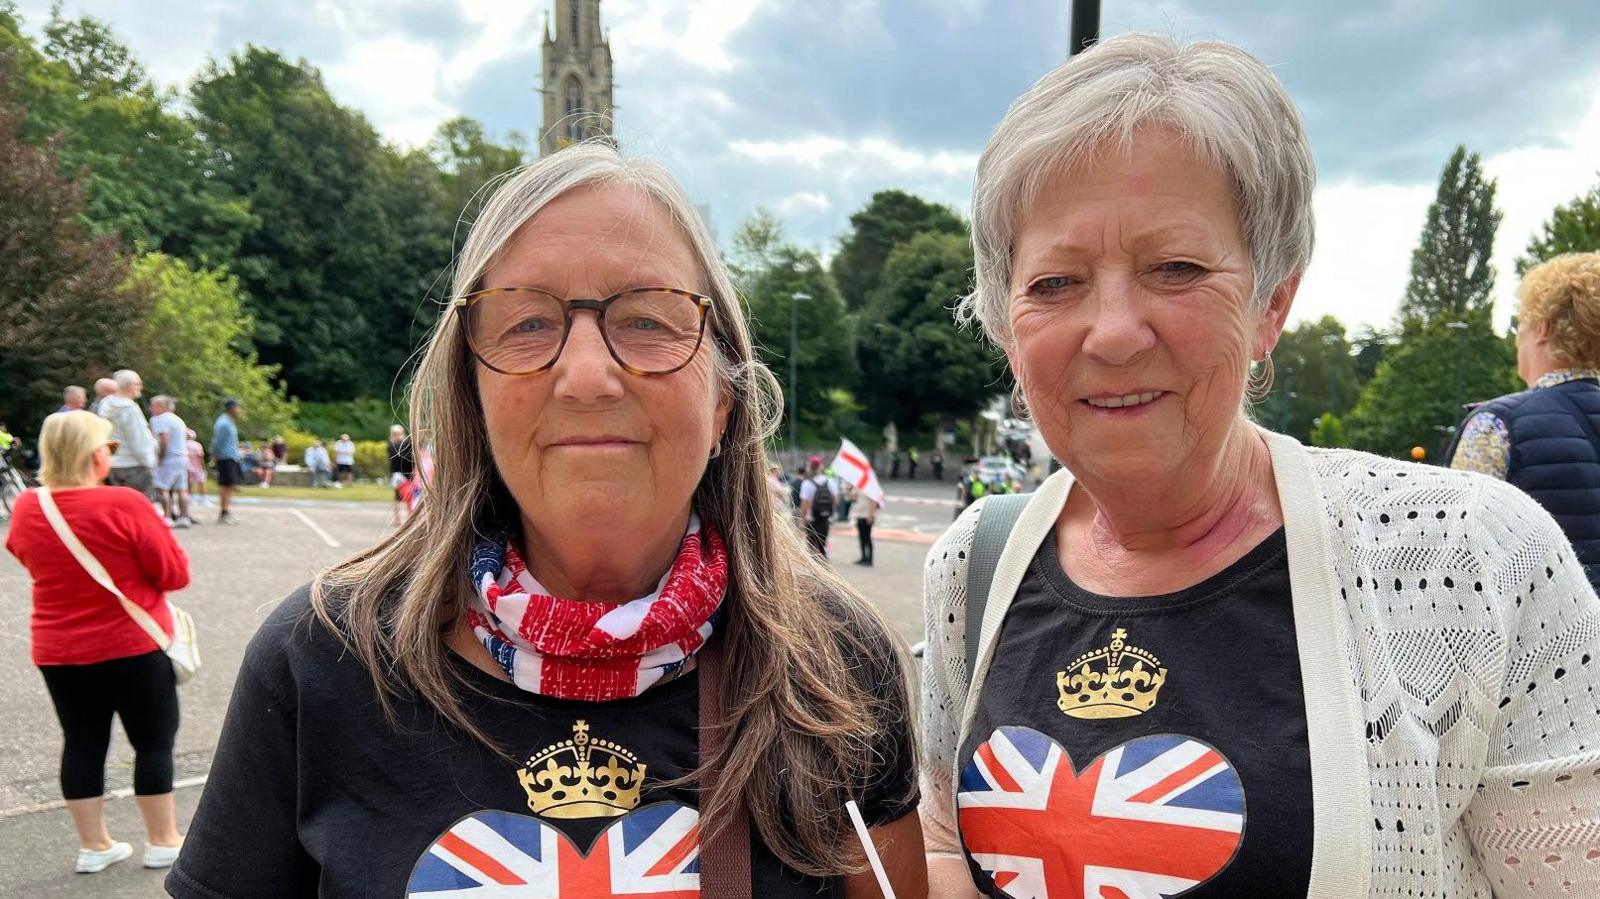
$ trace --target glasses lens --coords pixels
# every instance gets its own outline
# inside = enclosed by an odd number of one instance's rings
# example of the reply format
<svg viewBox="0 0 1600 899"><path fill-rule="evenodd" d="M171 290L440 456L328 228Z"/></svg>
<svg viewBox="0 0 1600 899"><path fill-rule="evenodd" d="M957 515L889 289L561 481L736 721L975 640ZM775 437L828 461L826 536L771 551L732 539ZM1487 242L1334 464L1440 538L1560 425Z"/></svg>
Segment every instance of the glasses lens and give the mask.
<svg viewBox="0 0 1600 899"><path fill-rule="evenodd" d="M616 299L606 311L605 324L608 339L620 360L629 367L644 372L667 372L683 366L698 348L703 320L698 302L690 297L665 291L644 290L625 293Z"/></svg>
<svg viewBox="0 0 1600 899"><path fill-rule="evenodd" d="M561 347L564 323L562 305L555 297L538 291L511 289L481 295L467 310L467 337L472 347L487 364L500 371L516 374L536 371L551 362Z"/></svg>

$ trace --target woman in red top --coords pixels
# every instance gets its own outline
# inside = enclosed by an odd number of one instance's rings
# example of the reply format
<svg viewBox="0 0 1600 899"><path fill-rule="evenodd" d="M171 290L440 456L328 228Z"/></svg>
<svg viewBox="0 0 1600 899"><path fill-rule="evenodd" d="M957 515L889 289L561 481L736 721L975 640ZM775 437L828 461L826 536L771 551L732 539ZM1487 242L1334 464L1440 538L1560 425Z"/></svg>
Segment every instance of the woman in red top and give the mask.
<svg viewBox="0 0 1600 899"><path fill-rule="evenodd" d="M104 768L113 713L119 717L135 752L134 793L147 830L145 867L170 867L183 840L177 829L173 784L173 747L179 716L175 679L170 661L147 633L125 612L118 599L91 578L53 529L40 506L35 490L19 497L5 546L28 570L33 580L32 659L43 675L64 733L61 773L62 789L81 841L76 871L95 873L133 854L129 844L112 840L104 816ZM171 613L163 592L184 588L189 583L188 558L142 493L126 487L102 486L115 448L110 423L87 411L68 411L47 416L40 435L41 481L47 486L68 525L129 600L143 607L170 634Z"/></svg>

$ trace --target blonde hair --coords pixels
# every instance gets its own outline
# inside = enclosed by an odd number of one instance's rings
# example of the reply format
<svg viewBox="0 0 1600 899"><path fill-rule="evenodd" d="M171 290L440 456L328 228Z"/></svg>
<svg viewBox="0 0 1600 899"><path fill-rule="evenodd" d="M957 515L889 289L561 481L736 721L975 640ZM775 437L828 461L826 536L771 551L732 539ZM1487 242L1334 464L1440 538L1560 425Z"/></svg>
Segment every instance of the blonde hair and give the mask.
<svg viewBox="0 0 1600 899"><path fill-rule="evenodd" d="M1313 196L1315 164L1298 111L1273 73L1258 59L1234 45L1211 41L1181 44L1167 35L1131 32L1105 40L1050 71L1015 101L996 128L978 161L973 191L972 234L975 257L975 290L957 306L958 321L979 323L992 342L1006 347L1013 341L1009 315L1013 241L1028 207L1052 178L1108 148L1129 148L1137 131L1148 124L1176 128L1199 158L1223 169L1235 187L1242 233L1250 250L1254 303L1264 309L1275 289L1308 266L1314 243Z"/></svg>
<svg viewBox="0 0 1600 899"><path fill-rule="evenodd" d="M1548 327L1550 356L1553 362L1562 368L1600 369L1600 253L1588 252L1559 255L1528 270L1523 276L1519 289L1519 328Z"/></svg>
<svg viewBox="0 0 1600 899"><path fill-rule="evenodd" d="M457 298L472 291L518 229L561 195L590 184L621 185L642 191L671 214L696 258L712 305L707 343L732 406L719 455L710 460L693 497L695 510L727 543L730 572L721 636L726 677L721 686L724 717L722 750L682 783L719 770L714 789L700 796L701 816L710 831L724 825L741 804L770 851L796 871L824 877L863 869L862 860L844 805L865 793L882 761L882 748L911 726L904 655L880 617L839 575L809 552L787 510L773 501L764 444L777 428L783 395L777 380L755 356L746 317L703 220L672 177L656 162L622 156L608 144L576 144L509 174L484 205L458 258L452 291ZM386 713L400 689L408 687L452 723L485 744L495 746L463 709L459 698L470 687L450 665L443 637L463 617L472 589L466 574L482 523L515 517L516 505L493 463L469 353L456 314L440 315L412 383L410 413L412 438L435 449L430 499L401 527L378 545L322 574L313 586L313 608L368 666Z"/></svg>
<svg viewBox="0 0 1600 899"><path fill-rule="evenodd" d="M46 417L41 428L38 445L41 462L39 479L46 487L77 487L95 485L94 456L96 449L110 441L113 427L109 421L85 410L74 410L52 414Z"/></svg>

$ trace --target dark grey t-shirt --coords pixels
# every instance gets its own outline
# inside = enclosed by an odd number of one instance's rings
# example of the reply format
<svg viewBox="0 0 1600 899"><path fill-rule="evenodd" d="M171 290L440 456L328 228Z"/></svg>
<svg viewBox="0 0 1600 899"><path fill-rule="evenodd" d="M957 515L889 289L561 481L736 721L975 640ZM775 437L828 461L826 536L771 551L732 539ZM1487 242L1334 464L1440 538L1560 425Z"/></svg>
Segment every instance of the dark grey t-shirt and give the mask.
<svg viewBox="0 0 1600 899"><path fill-rule="evenodd" d="M699 874L697 790L663 783L692 772L698 761L698 671L629 699L598 704L533 696L452 656L452 663L476 690L463 700L478 727L517 758L510 762L467 737L414 697L397 701L395 724L383 717L367 669L309 614L308 592L302 589L276 609L253 639L239 674L211 772L179 860L165 882L172 895L197 899L260 899L301 896L344 897L519 896L579 899L615 894L677 896ZM882 763L860 802L870 827L911 814L916 805L914 750L909 723L876 750ZM843 897L843 879L806 877L781 864L751 828L752 895L763 897ZM888 714L909 722L906 692L899 682L874 684ZM858 670L882 670L875 659Z"/></svg>
<svg viewBox="0 0 1600 899"><path fill-rule="evenodd" d="M967 741L958 800L961 835L975 882L991 896L1303 897L1308 887L1312 841L1310 762L1284 536L1280 530L1226 570L1189 589L1160 597L1108 598L1081 589L1061 570L1053 534L1034 558L1004 621Z"/></svg>

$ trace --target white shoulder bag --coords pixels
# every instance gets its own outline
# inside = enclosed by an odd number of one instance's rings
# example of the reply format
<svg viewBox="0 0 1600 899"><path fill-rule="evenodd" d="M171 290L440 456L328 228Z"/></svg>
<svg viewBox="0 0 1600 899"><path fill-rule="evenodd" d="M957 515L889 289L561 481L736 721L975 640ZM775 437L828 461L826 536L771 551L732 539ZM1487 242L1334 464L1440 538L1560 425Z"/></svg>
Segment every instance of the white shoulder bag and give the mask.
<svg viewBox="0 0 1600 899"><path fill-rule="evenodd" d="M170 658L178 684L186 683L199 671L201 663L196 630L192 617L167 599L174 626L174 634L170 638L145 609L127 598L116 585L105 568L84 546L66 522L47 487L40 487L35 490L42 510L57 535L92 579L118 599L124 610L158 645Z"/></svg>

